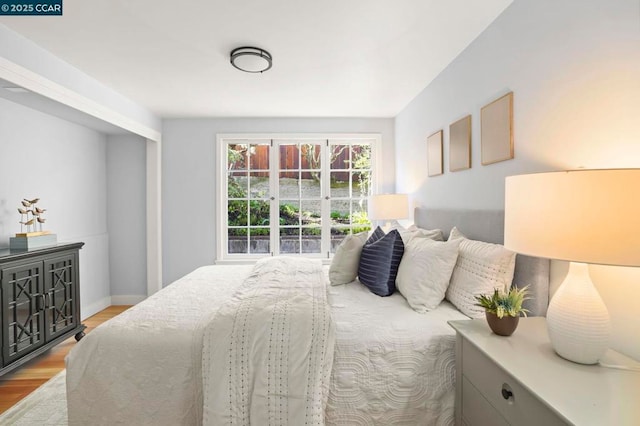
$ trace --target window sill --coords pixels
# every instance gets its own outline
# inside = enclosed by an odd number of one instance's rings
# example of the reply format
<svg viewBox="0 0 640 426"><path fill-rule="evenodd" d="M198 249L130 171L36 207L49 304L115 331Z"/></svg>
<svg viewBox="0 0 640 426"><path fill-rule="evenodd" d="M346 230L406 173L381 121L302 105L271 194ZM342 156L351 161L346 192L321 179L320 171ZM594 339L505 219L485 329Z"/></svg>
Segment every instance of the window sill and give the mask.
<svg viewBox="0 0 640 426"><path fill-rule="evenodd" d="M214 262L215 265L248 265L255 264L256 262L265 257L256 257L246 258L239 259L215 259ZM323 265L330 265L333 257L329 258L330 259L324 258L305 256L298 256L301 257L321 260ZM283 254L280 256L287 256L287 254Z"/></svg>

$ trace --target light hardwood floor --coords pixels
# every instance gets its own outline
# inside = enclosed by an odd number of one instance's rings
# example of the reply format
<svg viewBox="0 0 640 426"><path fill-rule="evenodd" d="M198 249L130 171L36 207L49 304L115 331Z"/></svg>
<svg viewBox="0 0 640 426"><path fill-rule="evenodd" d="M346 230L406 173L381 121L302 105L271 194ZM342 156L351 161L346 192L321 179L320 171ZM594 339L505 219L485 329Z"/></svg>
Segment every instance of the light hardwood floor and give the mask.
<svg viewBox="0 0 640 426"><path fill-rule="evenodd" d="M76 343L75 339L72 337L6 375L0 376L0 414L7 410L65 368L64 359L67 354ZM131 306L111 306L83 321L87 328L85 332L90 333L92 329L129 308Z"/></svg>

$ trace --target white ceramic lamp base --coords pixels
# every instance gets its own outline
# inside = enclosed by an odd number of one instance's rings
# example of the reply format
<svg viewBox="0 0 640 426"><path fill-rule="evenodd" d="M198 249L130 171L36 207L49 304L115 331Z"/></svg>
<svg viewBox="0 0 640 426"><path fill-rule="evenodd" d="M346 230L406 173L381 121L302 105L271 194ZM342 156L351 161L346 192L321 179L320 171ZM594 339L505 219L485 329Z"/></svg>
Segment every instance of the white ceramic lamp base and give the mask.
<svg viewBox="0 0 640 426"><path fill-rule="evenodd" d="M587 264L582 263L570 262L569 273L552 299L547 312L547 325L550 339L553 347L557 354L566 359L580 364L595 364L603 355L609 346L610 330L609 314L605 305L590 279Z"/></svg>
<svg viewBox="0 0 640 426"><path fill-rule="evenodd" d="M386 233L388 233L392 228L392 222L390 221L386 221L385 220L384 225L381 226L381 229Z"/></svg>

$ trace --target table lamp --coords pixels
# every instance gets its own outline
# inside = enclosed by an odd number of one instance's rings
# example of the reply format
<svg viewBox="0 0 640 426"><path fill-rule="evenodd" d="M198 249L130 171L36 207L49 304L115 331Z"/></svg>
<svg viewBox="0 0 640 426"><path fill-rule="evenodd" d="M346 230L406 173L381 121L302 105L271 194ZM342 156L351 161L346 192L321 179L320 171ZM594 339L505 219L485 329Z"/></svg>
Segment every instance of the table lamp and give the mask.
<svg viewBox="0 0 640 426"><path fill-rule="evenodd" d="M505 187L505 247L516 252L532 256L569 261L569 272L550 302L547 314L547 327L552 346L558 355L568 360L583 364L596 364L608 348L610 335L610 322L607 309L590 278L587 263L626 266L640 266L640 169L608 169L604 170L583 170L543 173L507 177Z"/></svg>
<svg viewBox="0 0 640 426"><path fill-rule="evenodd" d="M391 227L391 220L405 219L409 217L409 206L407 194L381 194L377 195L373 195L370 199L368 212L370 221L374 221L375 220L386 221L383 229L386 233Z"/></svg>

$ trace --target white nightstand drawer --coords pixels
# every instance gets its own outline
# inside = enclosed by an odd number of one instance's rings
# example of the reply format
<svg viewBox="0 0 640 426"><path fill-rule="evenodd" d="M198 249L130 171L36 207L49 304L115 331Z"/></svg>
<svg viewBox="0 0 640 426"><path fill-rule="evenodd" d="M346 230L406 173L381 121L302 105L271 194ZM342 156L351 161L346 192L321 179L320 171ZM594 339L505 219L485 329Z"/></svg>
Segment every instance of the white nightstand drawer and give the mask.
<svg viewBox="0 0 640 426"><path fill-rule="evenodd" d="M549 426L556 425L565 425L566 423L540 401L533 396L529 392L482 353L472 344L463 339L463 392L465 377L477 390L510 424L526 426L530 425L534 426L541 425ZM463 395L463 416L467 417L464 412L465 403ZM510 396L507 392L511 392Z"/></svg>
<svg viewBox="0 0 640 426"><path fill-rule="evenodd" d="M462 419L464 424L470 426L510 426L507 422L487 401L473 385L463 376L462 387Z"/></svg>

